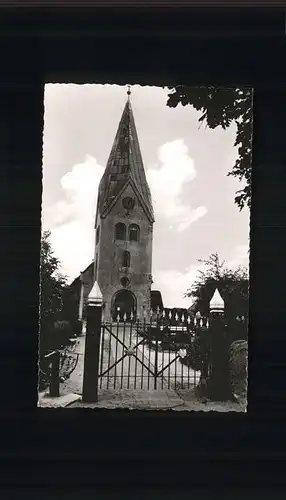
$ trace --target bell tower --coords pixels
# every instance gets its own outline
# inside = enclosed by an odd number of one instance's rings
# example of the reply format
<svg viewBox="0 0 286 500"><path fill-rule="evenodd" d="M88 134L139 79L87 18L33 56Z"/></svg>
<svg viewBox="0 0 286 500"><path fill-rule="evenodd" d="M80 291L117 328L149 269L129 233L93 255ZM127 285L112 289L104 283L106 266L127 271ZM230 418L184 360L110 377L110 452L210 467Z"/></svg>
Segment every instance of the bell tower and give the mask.
<svg viewBox="0 0 286 500"><path fill-rule="evenodd" d="M152 261L152 247L154 215L150 191L146 178L132 109L130 99L131 92L128 86L127 99L105 170L99 185L97 206L95 222L95 243L94 280L98 282L103 296L104 308L104 316L107 321L116 320L117 314L122 320L124 313L129 320L131 315L143 321L144 311L148 313L151 307Z"/></svg>

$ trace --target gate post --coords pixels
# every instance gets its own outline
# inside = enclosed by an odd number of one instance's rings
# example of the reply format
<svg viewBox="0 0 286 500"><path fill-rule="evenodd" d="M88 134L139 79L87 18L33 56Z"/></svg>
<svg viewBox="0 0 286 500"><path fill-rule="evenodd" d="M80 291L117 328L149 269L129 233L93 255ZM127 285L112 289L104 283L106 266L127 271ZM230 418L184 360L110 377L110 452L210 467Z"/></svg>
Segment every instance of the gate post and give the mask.
<svg viewBox="0 0 286 500"><path fill-rule="evenodd" d="M232 399L232 394L230 386L228 356L228 342L226 334L226 330L224 308L224 302L218 290L216 289L210 303L210 315L209 330L211 347L210 354L210 374L208 382L208 394L211 399L217 401L224 401Z"/></svg>
<svg viewBox="0 0 286 500"><path fill-rule="evenodd" d="M87 312L87 320L85 346L84 363L83 388L83 396L82 398L83 402L92 403L96 403L98 400L98 383L99 361L100 342L103 299L98 283L96 281L88 297Z"/></svg>

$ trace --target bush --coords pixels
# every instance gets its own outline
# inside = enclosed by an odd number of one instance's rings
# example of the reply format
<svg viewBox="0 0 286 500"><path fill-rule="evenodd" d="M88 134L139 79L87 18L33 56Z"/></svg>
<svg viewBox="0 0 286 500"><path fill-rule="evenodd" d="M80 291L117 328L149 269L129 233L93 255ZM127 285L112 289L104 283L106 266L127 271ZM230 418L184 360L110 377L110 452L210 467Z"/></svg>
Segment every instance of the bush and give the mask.
<svg viewBox="0 0 286 500"><path fill-rule="evenodd" d="M69 344L69 339L74 336L72 326L70 322L65 320L61 320L63 321L56 321L54 325L53 334L53 344L57 347L53 347L53 349L61 349L65 347Z"/></svg>
<svg viewBox="0 0 286 500"><path fill-rule="evenodd" d="M197 371L201 370L202 363L202 359L200 345L198 337L196 337L186 348L186 356L180 361L184 364L194 370Z"/></svg>
<svg viewBox="0 0 286 500"><path fill-rule="evenodd" d="M81 321L77 319L71 322L72 337L79 337L82 333L82 321Z"/></svg>
<svg viewBox="0 0 286 500"><path fill-rule="evenodd" d="M209 356L209 332L207 328L203 326L204 327L197 328L195 332L194 337L191 342L186 348L187 354L185 358L182 361L184 364L197 371L201 371L204 363Z"/></svg>

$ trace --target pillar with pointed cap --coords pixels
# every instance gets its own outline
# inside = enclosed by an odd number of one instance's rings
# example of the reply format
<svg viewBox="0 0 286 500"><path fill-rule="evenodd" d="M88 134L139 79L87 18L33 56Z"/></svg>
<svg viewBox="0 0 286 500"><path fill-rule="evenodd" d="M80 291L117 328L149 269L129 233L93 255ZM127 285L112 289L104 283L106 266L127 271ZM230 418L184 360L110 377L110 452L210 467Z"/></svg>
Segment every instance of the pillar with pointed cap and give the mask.
<svg viewBox="0 0 286 500"><path fill-rule="evenodd" d="M207 384L209 397L214 400L225 400L232 399L232 393L230 383L228 365L229 360L228 357L228 343L224 312L225 312L225 306L224 301L217 288L210 301L209 307L210 311L210 325L209 330L211 347L210 352L210 376Z"/></svg>
<svg viewBox="0 0 286 500"><path fill-rule="evenodd" d="M219 292L217 288L216 288L214 293L210 301L209 307L211 313L224 313L224 301Z"/></svg>
<svg viewBox="0 0 286 500"><path fill-rule="evenodd" d="M105 305L105 320L115 319L119 308L121 316L125 313L130 317L131 311L139 319L143 319L143 311L150 310L152 275L152 249L154 214L150 191L146 178L143 162L130 99L131 91L128 85L127 90L127 99L103 176L99 184L95 226L96 235L94 279L99 285Z"/></svg>
<svg viewBox="0 0 286 500"><path fill-rule="evenodd" d="M101 330L102 313L103 297L99 286L97 282L95 282L88 296L87 311L87 324L85 344L84 364L83 385L83 402L96 403L98 400L98 373Z"/></svg>

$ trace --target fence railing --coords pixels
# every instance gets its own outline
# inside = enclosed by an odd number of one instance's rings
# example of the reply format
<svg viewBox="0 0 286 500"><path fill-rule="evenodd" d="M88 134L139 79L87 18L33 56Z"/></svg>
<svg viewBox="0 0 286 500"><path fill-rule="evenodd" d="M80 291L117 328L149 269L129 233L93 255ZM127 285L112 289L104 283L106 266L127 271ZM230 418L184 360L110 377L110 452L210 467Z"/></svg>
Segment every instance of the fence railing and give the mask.
<svg viewBox="0 0 286 500"><path fill-rule="evenodd" d="M150 323L128 322L109 323L105 322L102 326L100 334L100 347L98 376L100 389L142 389L146 390L169 389L179 385L189 388L195 384L200 375L189 364L189 355L194 333L178 326L170 332L164 326L163 330L158 326L154 327Z"/></svg>
<svg viewBox="0 0 286 500"><path fill-rule="evenodd" d="M117 308L112 315L112 321L105 321L103 303L103 297L98 283L95 282L88 298L87 309L87 323L85 351L83 391L83 401L93 403L98 401L98 383L99 373L103 376L99 369L101 338L101 328L113 327L117 324L117 331L123 326L123 335L121 339L110 329L110 340L116 338L123 350L119 359L108 367L107 373L122 361L129 352L139 361L144 368L145 363L144 359L139 360L138 351L134 352L134 344L126 345L124 337L124 325L128 324L132 325L136 332L135 336L137 341L138 334L146 339L149 344L149 353L151 353L152 346L155 342L155 352L156 356L167 347L170 355L174 343L174 350L184 354L183 359L186 359L184 346L178 345L185 342L190 344L199 330L199 342L202 352L200 357L205 360L202 364L200 381L208 384L208 393L213 400L224 400L230 397L230 393L228 367L229 327L225 312L224 301L217 288L209 303L209 312L208 317L203 317L199 311L195 316L181 310L163 310L158 307L156 311L143 311L143 320L137 321L136 312L131 310L127 313ZM242 316L234 318L236 323L243 323L246 319ZM144 347L144 342L140 342L140 346ZM150 367L145 367L150 373ZM155 369L155 378L158 373ZM135 342L136 349L139 344ZM129 376L129 368L126 375ZM155 358L155 368L157 363Z"/></svg>

